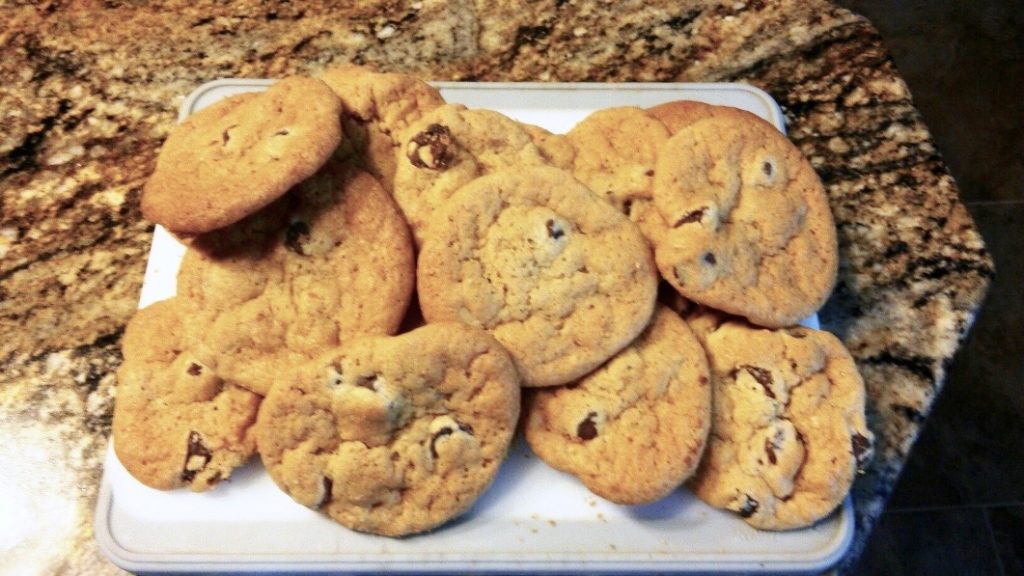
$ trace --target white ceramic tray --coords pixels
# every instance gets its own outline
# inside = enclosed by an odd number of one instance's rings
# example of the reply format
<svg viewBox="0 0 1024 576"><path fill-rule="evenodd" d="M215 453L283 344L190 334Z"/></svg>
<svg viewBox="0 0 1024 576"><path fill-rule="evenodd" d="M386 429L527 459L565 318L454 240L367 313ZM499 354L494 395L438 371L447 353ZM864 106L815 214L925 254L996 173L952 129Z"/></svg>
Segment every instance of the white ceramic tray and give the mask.
<svg viewBox="0 0 1024 576"><path fill-rule="evenodd" d="M397 539L355 533L296 503L277 488L256 459L211 493L195 494L184 490L161 492L145 487L129 475L109 449L94 523L99 546L115 564L134 572L193 572L484 573L774 572L807 573L824 571L842 556L852 539L854 523L849 498L830 518L804 530L777 533L754 530L731 513L711 509L682 488L655 504L636 507L618 506L589 493L579 482L542 464L520 440L513 448L496 481L467 515L429 534ZM678 98L735 106L756 113L783 130L783 116L773 99L763 91L741 84L486 84L438 83L447 101L495 110L561 134L595 109L628 105L646 107ZM185 248L157 227L139 305L144 306L175 294L175 273ZM201 86L182 103L181 118L230 94L266 89L270 80L220 80Z"/></svg>

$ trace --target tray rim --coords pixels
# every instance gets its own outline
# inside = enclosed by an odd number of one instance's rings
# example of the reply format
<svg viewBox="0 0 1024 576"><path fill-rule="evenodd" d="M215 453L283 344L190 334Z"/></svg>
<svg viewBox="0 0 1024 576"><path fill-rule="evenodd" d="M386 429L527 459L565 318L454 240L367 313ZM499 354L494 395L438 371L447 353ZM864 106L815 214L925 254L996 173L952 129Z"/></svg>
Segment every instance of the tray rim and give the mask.
<svg viewBox="0 0 1024 576"><path fill-rule="evenodd" d="M230 555L209 553L197 554L163 554L156 560L146 553L135 552L122 546L110 532L108 518L104 517L112 511L115 499L109 482L103 482L95 522L97 541L105 555L120 568L139 573L186 573L214 571L236 573L294 573L370 574L396 571L408 574L499 574L522 573L551 574L636 574L640 573L721 574L735 573L796 574L822 572L833 566L845 553L853 537L853 530L841 530L834 540L835 546L813 562L763 557L759 560L716 558L687 562L683 565L675 558L657 559L648 554L649 559L629 558L588 560L584 559L468 560L433 559L374 560L332 559L332 554L304 555L235 553ZM847 498L842 505L841 515L853 514L851 499Z"/></svg>
<svg viewBox="0 0 1024 576"><path fill-rule="evenodd" d="M671 557L659 560L650 554L639 554L650 558L646 560L635 558L589 560L578 558L563 559L489 560L409 559L399 561L332 559L332 554L304 555L300 558L281 554L233 553L229 559L223 554L164 554L158 559L152 559L149 554L132 551L122 546L110 531L109 515L113 509L115 499L109 481L101 484L94 524L96 539L102 552L118 567L136 573L192 573L199 572L258 573L273 572L279 574L297 573L368 574L391 572L414 574L608 574L672 573L681 574L727 574L736 573L789 574L818 573L830 569L846 552L855 534L851 523L844 523L826 554L808 561L791 561L769 558L759 560L715 558L681 564ZM836 513L852 518L853 511L852 500L847 496Z"/></svg>
<svg viewBox="0 0 1024 576"><path fill-rule="evenodd" d="M739 82L628 82L612 83L590 82L508 82L504 81L484 82L433 81L427 82L440 90L449 89L494 91L509 90L547 91L558 92L573 91L596 92L670 92L684 90L709 92L724 91L742 91L761 100L769 111L771 117L769 121L785 134L786 130L785 116L776 100L765 90L750 84ZM179 109L178 118L179 123L192 113L196 102L208 92L226 87L252 87L257 89L269 87L278 80L259 78L222 78L202 83L186 96Z"/></svg>

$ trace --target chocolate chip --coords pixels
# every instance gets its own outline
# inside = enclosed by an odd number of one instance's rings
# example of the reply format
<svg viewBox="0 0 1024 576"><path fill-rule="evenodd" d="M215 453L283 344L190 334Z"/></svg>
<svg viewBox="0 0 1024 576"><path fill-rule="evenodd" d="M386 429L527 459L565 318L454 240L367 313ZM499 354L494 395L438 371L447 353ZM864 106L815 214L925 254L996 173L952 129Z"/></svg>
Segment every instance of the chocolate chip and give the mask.
<svg viewBox="0 0 1024 576"><path fill-rule="evenodd" d="M549 219L546 223L546 228L549 236L556 240L562 238L565 234L564 230L553 219Z"/></svg>
<svg viewBox="0 0 1024 576"><path fill-rule="evenodd" d="M748 495L744 495L745 500L741 507L736 511L744 518L748 518L755 514L759 506L759 502L750 496Z"/></svg>
<svg viewBox="0 0 1024 576"><path fill-rule="evenodd" d="M649 169L645 171L645 176L649 177L653 177L655 175L655 171L653 169Z"/></svg>
<svg viewBox="0 0 1024 576"><path fill-rule="evenodd" d="M431 439L430 448L431 455L434 459L438 459L438 453L436 447L438 441L442 438L452 435L455 431L451 426L444 426L437 431ZM456 425L459 431L471 436L474 434L474 430L471 425L460 422L456 422Z"/></svg>
<svg viewBox="0 0 1024 576"><path fill-rule="evenodd" d="M323 494L320 500L316 505L317 509L321 508L332 500L332 496L333 482L331 478L327 476L323 476L322 481L322 486Z"/></svg>
<svg viewBox="0 0 1024 576"><path fill-rule="evenodd" d="M594 418L598 415L594 412L589 412L587 416L583 421L579 423L577 430L577 435L581 440L588 441L598 437L598 431Z"/></svg>
<svg viewBox="0 0 1024 576"><path fill-rule="evenodd" d="M767 396L775 400L776 396L772 388L773 380L770 371L766 369L749 365L744 365L740 367L749 373L764 389Z"/></svg>
<svg viewBox="0 0 1024 576"><path fill-rule="evenodd" d="M222 133L222 145L227 146L231 140L231 136L230 131L238 127L238 125L232 125L225 129Z"/></svg>
<svg viewBox="0 0 1024 576"><path fill-rule="evenodd" d="M772 163L768 161L764 161L762 165L762 170L765 175L771 177L774 171Z"/></svg>
<svg viewBox="0 0 1024 576"><path fill-rule="evenodd" d="M682 216L673 224L673 229L685 224L700 222L707 210L706 206L701 208L687 213ZM704 258L707 259L707 254ZM713 261L709 263L713 263Z"/></svg>
<svg viewBox="0 0 1024 576"><path fill-rule="evenodd" d="M285 246L290 250L300 255L305 255L303 244L310 234L310 229L308 224L300 219L291 223L286 230L285 235Z"/></svg>
<svg viewBox="0 0 1024 576"><path fill-rule="evenodd" d="M430 449L431 454L434 459L438 459L438 453L436 447L438 441L442 438L450 435L454 433L454 431L450 426L445 426L436 432L431 440Z"/></svg>
<svg viewBox="0 0 1024 576"><path fill-rule="evenodd" d="M712 252L708 252L704 254L703 259L708 265L714 265L718 262L715 256Z"/></svg>
<svg viewBox="0 0 1024 576"><path fill-rule="evenodd" d="M360 376L357 380L355 385L359 387L365 388L373 391L377 391L377 381L380 375L376 374L373 374L368 376Z"/></svg>
<svg viewBox="0 0 1024 576"><path fill-rule="evenodd" d="M198 472L202 471L212 458L212 453L202 442L200 434L195 431L190 431L187 442L187 447L186 456L181 475L181 479L185 482L190 482L194 479Z"/></svg>
<svg viewBox="0 0 1024 576"><path fill-rule="evenodd" d="M632 211L633 201L632 199L626 199L623 204L623 211L627 216L631 215Z"/></svg>
<svg viewBox="0 0 1024 576"><path fill-rule="evenodd" d="M199 376L202 372L202 366L198 364L193 362L188 366L187 373L192 376Z"/></svg>
<svg viewBox="0 0 1024 576"><path fill-rule="evenodd" d="M873 449L871 440L865 436L859 433L855 433L851 438L852 451L856 460L858 469L863 471L871 457Z"/></svg>
<svg viewBox="0 0 1024 576"><path fill-rule="evenodd" d="M343 381L343 377L342 370L340 365L333 365L328 367L327 382L328 386L332 388L337 388L341 386Z"/></svg>
<svg viewBox="0 0 1024 576"><path fill-rule="evenodd" d="M777 457L775 451L776 447L770 439L766 438L765 443L764 449L770 464L774 465L777 464Z"/></svg>
<svg viewBox="0 0 1024 576"><path fill-rule="evenodd" d="M435 170L442 170L448 168L454 158L453 145L454 141L448 127L437 124L431 124L424 130L416 135L410 140L406 153L408 159L415 167Z"/></svg>

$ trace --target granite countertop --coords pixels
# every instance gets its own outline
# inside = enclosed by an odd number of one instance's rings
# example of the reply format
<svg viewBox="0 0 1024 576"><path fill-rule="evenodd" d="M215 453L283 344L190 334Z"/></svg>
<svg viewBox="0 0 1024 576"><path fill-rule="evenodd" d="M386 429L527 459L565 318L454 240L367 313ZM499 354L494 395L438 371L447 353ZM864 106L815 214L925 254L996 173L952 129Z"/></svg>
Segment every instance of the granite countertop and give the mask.
<svg viewBox="0 0 1024 576"><path fill-rule="evenodd" d="M213 1L145 3L87 0L0 7L0 193L0 436L5 439L0 458L0 572L120 574L99 552L93 537L93 515L109 433L122 331L136 307L153 228L139 216L138 194L185 95L204 82L222 77L270 77L317 72L334 62L366 63L383 70L411 71L434 80L575 81L740 81L765 89L782 105L791 138L811 160L825 183L838 224L842 258L839 287L820 315L824 327L838 334L852 351L867 382L870 424L879 439L876 461L854 486L858 536L840 570L851 568L883 509L909 451L943 383L947 367L976 314L993 273L993 265L952 180L878 34L869 22L836 6L817 0L590 2L554 0L523 7L513 2L367 2L358 8L329 7L326 2L245 2L230 9Z"/></svg>

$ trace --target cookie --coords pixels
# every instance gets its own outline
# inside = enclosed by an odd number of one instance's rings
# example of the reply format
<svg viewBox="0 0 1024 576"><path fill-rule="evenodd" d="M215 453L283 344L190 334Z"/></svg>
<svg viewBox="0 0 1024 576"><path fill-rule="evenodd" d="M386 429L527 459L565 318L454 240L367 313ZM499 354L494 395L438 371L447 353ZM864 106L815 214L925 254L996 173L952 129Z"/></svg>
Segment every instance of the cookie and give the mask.
<svg viewBox="0 0 1024 576"><path fill-rule="evenodd" d="M478 177L508 168L547 165L548 161L527 132L519 123L497 112L483 109L468 109L461 105L449 104L435 109L409 128L402 136L398 154L394 196L408 221L417 245L422 245L428 224L435 219L436 212L457 189Z"/></svg>
<svg viewBox="0 0 1024 576"><path fill-rule="evenodd" d="M683 319L665 307L658 307L649 327L632 343L595 371L568 386L528 390L524 402L524 435L531 449L547 464L578 477L589 490L613 502L630 505L654 502L677 488L693 474L701 458L711 421L711 390L709 370L704 350Z"/></svg>
<svg viewBox="0 0 1024 576"><path fill-rule="evenodd" d="M359 338L302 365L293 378L271 390L260 411L256 428L260 457L273 480L297 502L320 511L345 526L358 531L397 537L430 530L466 512L490 484L507 454L520 411L520 387L514 365L502 345L482 331L454 323L431 324L400 336Z"/></svg>
<svg viewBox="0 0 1024 576"><path fill-rule="evenodd" d="M215 366L221 378L264 395L287 367L316 356L359 334L394 334L403 319L415 285L413 248L408 230L395 203L372 176L335 159L283 199L237 226L195 238L185 253L178 275L178 291L189 303L193 319L190 323L206 360Z"/></svg>
<svg viewBox="0 0 1024 576"><path fill-rule="evenodd" d="M340 99L343 107L341 120L345 135L345 144L339 152L344 156L350 157L362 168L376 177L388 192L393 191L398 139L401 132L429 111L445 103L439 91L427 83L413 76L397 73L382 73L363 66L346 65L330 68L317 77L328 85Z"/></svg>
<svg viewBox="0 0 1024 576"><path fill-rule="evenodd" d="M227 226L264 207L318 170L341 143L342 131L339 119L342 104L326 84L316 79L297 76L278 81L263 93L233 96L195 113L174 129L160 150L155 169L142 191L141 208L145 217L175 233L187 236L198 234Z"/></svg>
<svg viewBox="0 0 1024 576"><path fill-rule="evenodd" d="M753 114L736 109L725 109L715 116L703 118L677 131L659 150L654 181L654 203L668 228L655 245L656 262L663 277L686 298L772 328L793 325L819 310L835 285L838 262L836 230L822 183L806 158L782 133Z"/></svg>
<svg viewBox="0 0 1024 576"><path fill-rule="evenodd" d="M418 297L426 321L461 321L487 330L509 349L527 387L552 386L566 383L585 375L630 343L646 326L653 312L658 278L647 243L634 224L567 173L554 167L520 167L476 178L451 197L423 245L417 263Z"/></svg>
<svg viewBox="0 0 1024 576"><path fill-rule="evenodd" d="M224 381L198 357L184 335L183 323L187 321L176 298L155 303L137 312L128 324L122 340L124 360L117 373L118 381L112 428L114 450L119 460L132 476L147 486L162 490L186 487L198 492L210 490L230 476L233 470L247 461L255 452L254 424L261 398L249 391Z"/></svg>
<svg viewBox="0 0 1024 576"><path fill-rule="evenodd" d="M573 127L565 136L575 150L571 172L575 177L638 224L642 232L653 244L661 235L665 226L653 204L653 186L657 156L661 145L669 139L669 132L663 123L637 107L618 107L598 110L590 114Z"/></svg>
<svg viewBox="0 0 1024 576"><path fill-rule="evenodd" d="M756 327L738 319L724 319L706 309L690 321L705 347L711 368L713 389L713 420L707 448L698 471L688 484L697 496L713 506L737 512L749 524L759 529L784 530L806 527L829 515L844 500L859 469L863 469L872 455L873 436L865 424L865 388L852 357L839 340L827 332L802 327L771 329Z"/></svg>

